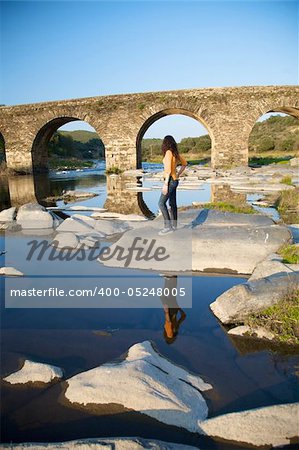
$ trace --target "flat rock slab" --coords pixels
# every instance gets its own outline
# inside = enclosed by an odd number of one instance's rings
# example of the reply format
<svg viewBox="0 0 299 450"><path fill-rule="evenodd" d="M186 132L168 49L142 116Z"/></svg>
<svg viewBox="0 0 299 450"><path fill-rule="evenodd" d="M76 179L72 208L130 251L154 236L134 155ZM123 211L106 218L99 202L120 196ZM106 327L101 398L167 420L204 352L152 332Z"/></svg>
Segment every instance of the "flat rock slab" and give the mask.
<svg viewBox="0 0 299 450"><path fill-rule="evenodd" d="M65 210L76 211L83 211L104 212L108 210L106 208L96 207L80 205L74 205L69 207L65 208Z"/></svg>
<svg viewBox="0 0 299 450"><path fill-rule="evenodd" d="M271 276L242 284L233 287L218 297L210 306L211 309L217 318L224 324L237 324L244 321L250 314L258 312L277 303L293 289L299 288L299 274L294 273Z"/></svg>
<svg viewBox="0 0 299 450"><path fill-rule="evenodd" d="M60 379L63 375L62 369L58 367L46 364L34 362L35 361L25 360L23 367L19 370L4 378L4 382L5 381L11 384L23 384L31 382L34 383L36 382L41 383L48 383L56 378Z"/></svg>
<svg viewBox="0 0 299 450"><path fill-rule="evenodd" d="M190 446L156 440L139 438L135 437L128 438L107 438L93 439L95 438L77 440L64 442L46 443L34 443L34 447L32 443L2 444L1 448L5 449L24 450L30 449L39 450L47 449L56 450L126 450L199 450L198 447Z"/></svg>
<svg viewBox="0 0 299 450"><path fill-rule="evenodd" d="M144 248L143 239L155 243L155 247L165 248L166 259L162 260L154 258L148 260L138 259L135 251L129 267L147 270L180 272L187 271L221 271L229 273L251 274L258 263L274 252L285 243L291 240L291 233L286 227L277 225L269 218L261 215L254 214L250 215L242 214L224 213L212 210L187 209L189 210L179 212L179 226L175 232L162 236L158 234L163 225L161 216L139 228L128 231L115 243L111 247L111 255L118 246L122 248L127 252L136 238L140 246ZM115 256L102 263L114 267L124 267L125 261L119 259L115 252Z"/></svg>
<svg viewBox="0 0 299 450"><path fill-rule="evenodd" d="M29 203L23 205L18 209L17 218L17 224L21 225L22 229L49 229L53 228L54 222L53 216L47 211L45 207L37 203Z"/></svg>
<svg viewBox="0 0 299 450"><path fill-rule="evenodd" d="M97 220L91 217L78 214L75 214L70 218L65 219L57 228L56 231L61 232L70 232L83 234L96 232L103 237L121 233L129 229L129 225L125 222L117 221L118 220L99 219Z"/></svg>
<svg viewBox="0 0 299 450"><path fill-rule="evenodd" d="M231 187L233 191L246 192L251 192L249 193L258 192L279 192L285 190L291 190L295 189L294 186L290 186L285 184L272 184L268 183L266 184L247 184L249 185L243 184L235 184Z"/></svg>
<svg viewBox="0 0 299 450"><path fill-rule="evenodd" d="M108 404L115 403L147 415L167 424L184 428L194 433L198 430L197 422L206 418L208 413L208 407L200 392L213 388L198 376L193 375L159 355L148 341L130 346L126 359L120 363L108 363L88 371L79 374L67 380L68 386L65 393L66 398L72 403L83 405L87 408L91 405L98 404Z"/></svg>
<svg viewBox="0 0 299 450"><path fill-rule="evenodd" d="M293 438L298 440L299 434L298 420L299 414L299 403L291 404L278 405L266 407L240 412L227 414L206 420L200 423L199 426L203 434L231 441L261 446L265 445L270 446L282 446L290 443Z"/></svg>
<svg viewBox="0 0 299 450"><path fill-rule="evenodd" d="M22 276L24 275L23 272L22 272L18 270L13 267L1 267L0 270L0 275L9 276Z"/></svg>
<svg viewBox="0 0 299 450"><path fill-rule="evenodd" d="M107 219L114 219L126 221L147 221L148 219L141 215L135 214L121 214L121 213L105 211L106 212L96 212L92 214L91 215L92 218Z"/></svg>
<svg viewBox="0 0 299 450"><path fill-rule="evenodd" d="M93 192L82 191L76 190L68 190L70 191L66 191L63 195L63 198L67 199L68 198L80 199L83 198L91 198L97 196L98 196L98 194Z"/></svg>

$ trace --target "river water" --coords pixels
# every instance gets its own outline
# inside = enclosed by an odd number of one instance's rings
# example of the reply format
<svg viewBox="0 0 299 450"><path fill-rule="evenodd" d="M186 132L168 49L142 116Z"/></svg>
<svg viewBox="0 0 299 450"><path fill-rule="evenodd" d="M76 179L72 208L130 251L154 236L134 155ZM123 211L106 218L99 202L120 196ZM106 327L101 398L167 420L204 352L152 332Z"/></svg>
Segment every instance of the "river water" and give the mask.
<svg viewBox="0 0 299 450"><path fill-rule="evenodd" d="M299 358L290 348L270 349L261 344L256 344L230 337L211 312L209 306L219 295L233 286L246 281L246 277L194 275L192 279L192 308L185 308L186 318L179 328L178 336L171 345L166 342L163 332L165 316L162 308L101 309L87 308L74 309L52 308L19 308L13 309L5 308L4 289L4 279L0 278L1 300L1 332L2 348L1 377L15 371L25 358L62 367L66 378L124 355L131 345L146 340L152 341L160 353L172 361L201 376L214 387L204 394L209 406L210 416L270 405L298 401L296 369ZM106 413L92 414L81 409L71 408L62 399L63 386L55 385L48 388L32 387L13 387L1 381L1 442L43 442L60 441L90 437L137 436L188 444L203 449L207 448L223 450L245 448L240 445L233 446L196 435L178 428L164 425L143 415L126 410L114 415L108 407ZM112 187L106 182L105 167L100 163L97 169L62 173L51 173L49 177L16 177L0 190L2 207L31 201L35 197L40 201L68 190L78 189L98 193L96 197L66 205L62 200L46 204L67 209L70 205L98 207L109 205L123 210L125 202L129 202L134 213L141 200L135 192L124 194L123 186L112 180ZM178 205L188 206L194 201L211 201L211 185L204 184L196 189L178 191ZM156 214L160 183L144 179L143 187L155 186L153 190L142 192L143 211L149 211ZM10 261L26 271L26 262L20 252L19 261ZM86 262L85 271L91 273L99 262ZM161 169L160 165L146 165L145 169L155 171ZM0 258L0 268L5 262L3 254ZM0 238L3 246L4 235Z"/></svg>

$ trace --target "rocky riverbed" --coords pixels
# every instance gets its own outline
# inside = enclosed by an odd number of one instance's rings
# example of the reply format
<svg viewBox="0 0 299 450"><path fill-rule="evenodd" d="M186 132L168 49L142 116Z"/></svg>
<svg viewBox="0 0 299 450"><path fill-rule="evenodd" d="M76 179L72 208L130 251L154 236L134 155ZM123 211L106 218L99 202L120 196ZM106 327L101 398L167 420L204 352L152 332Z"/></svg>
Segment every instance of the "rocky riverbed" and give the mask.
<svg viewBox="0 0 299 450"><path fill-rule="evenodd" d="M121 247L127 253L135 240L153 242L156 248L163 248L168 258L163 260L141 258L135 249L129 269L173 275L196 273L202 276L215 273L241 275L249 279L215 297L211 305L212 313L226 326L222 330L230 336L235 335L268 340L275 339L275 335L262 328L255 329L247 325L246 319L249 315L279 303L290 289L298 286L299 272L298 264L285 262L278 253L282 247L297 241L298 226L294 223L289 226L260 213L248 214L207 209L202 204L198 207L191 206L179 211L178 230L166 236L160 236L159 231L163 226L161 215L150 221L141 214L126 214L84 205L66 206L70 215L64 219L57 216L55 207L47 208L35 202L0 211L0 226L11 236L18 233L25 236L44 235L57 250L78 251L81 247L88 251L101 246L103 241L108 242L112 257L106 260L95 260L93 267L128 269L114 251ZM2 381L8 389L31 389L36 383L48 392L57 390L61 393L60 400L72 410L81 410L100 415L112 405L119 405L108 413L122 414L129 410L158 421L166 426L175 426L192 433L235 444L272 447L298 441L298 404L285 402L282 395L279 403L254 408L233 409L216 415L209 409L210 399L217 394L215 384L205 377L204 364L194 373L179 366L156 351L155 345L143 339L127 346L125 355L114 353L114 357L121 357L116 361L106 358L105 363L97 363L70 376L65 376L64 357L60 358L62 364L53 364L51 360L44 357L36 361L29 356L21 357L18 369L5 374ZM180 190L188 192L206 183L212 186L230 185L230 193L271 193L283 190L296 196L298 181L298 171L294 166L268 167L257 169L245 168L215 172L208 168L192 166L188 168L186 177L180 182ZM180 449L179 445L158 441L127 437L55 443L56 448L124 448L132 449L150 448ZM0 276L26 276L26 269L19 266L19 257L13 258L8 249L5 259L8 263L0 269ZM141 177L144 184L151 182L150 192L160 188L160 174L149 174L139 171L127 175ZM134 184L128 181L126 188L128 192L140 191L140 180ZM8 444L10 448L27 448L29 444ZM40 448L53 448L53 444L38 444ZM286 177L291 177L291 184L285 184ZM235 197L225 199L234 204ZM218 327L213 333L220 333ZM197 342L194 351L201 343ZM74 198L78 197L72 190ZM181 448L192 448L185 445Z"/></svg>

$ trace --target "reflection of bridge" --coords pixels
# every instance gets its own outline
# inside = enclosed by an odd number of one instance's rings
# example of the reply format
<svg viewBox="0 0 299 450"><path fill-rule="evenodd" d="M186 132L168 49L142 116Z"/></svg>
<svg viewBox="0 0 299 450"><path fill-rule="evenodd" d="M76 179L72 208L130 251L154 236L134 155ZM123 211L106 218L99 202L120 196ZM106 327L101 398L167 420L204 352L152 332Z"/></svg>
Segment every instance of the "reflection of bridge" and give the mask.
<svg viewBox="0 0 299 450"><path fill-rule="evenodd" d="M23 176L15 176L7 177L7 184L6 189L9 193L10 200L5 200L5 204L0 203L0 210L10 205L18 207L26 203L33 202L37 202L47 206L55 206L55 203L52 199L51 202L44 200L51 195L50 188L50 182L48 176L34 175L25 175ZM103 206L112 212L117 212L125 214L142 214L149 218L153 218L154 214L148 207L144 200L142 192L129 191L125 189L127 182L135 184L138 178L134 177L129 178L121 176L113 177L107 176L107 196ZM231 203L242 204L246 204L246 195L233 193L228 185L222 185L216 184L211 186L211 202L228 201ZM157 190L157 203L159 194Z"/></svg>
<svg viewBox="0 0 299 450"><path fill-rule="evenodd" d="M53 196L50 190L50 180L47 176L39 174L33 175L28 174L23 176L10 176L2 180L7 180L7 185L5 187L9 197L2 206L0 201L0 210L10 205L18 207L26 203L37 202L47 206L54 206ZM113 212L117 212L125 214L143 214L149 218L153 218L154 214L148 207L144 201L142 192L131 192L125 189L128 182L136 184L136 177L131 178L125 177L111 177L107 176L107 196L103 207ZM48 196L52 199L50 202L46 200Z"/></svg>
<svg viewBox="0 0 299 450"><path fill-rule="evenodd" d="M105 146L107 167L135 168L141 165L141 141L147 129L157 120L170 114L182 114L193 118L204 124L210 135L212 143L211 158L213 168L235 165L246 165L248 160L248 141L251 130L259 117L268 112L283 112L299 118L299 86L294 86L249 86L251 87L213 88L106 96L6 107L0 107L0 132L5 143L7 166L14 169L29 171L47 169L47 144L54 132L63 125L71 121L84 120L94 127Z"/></svg>

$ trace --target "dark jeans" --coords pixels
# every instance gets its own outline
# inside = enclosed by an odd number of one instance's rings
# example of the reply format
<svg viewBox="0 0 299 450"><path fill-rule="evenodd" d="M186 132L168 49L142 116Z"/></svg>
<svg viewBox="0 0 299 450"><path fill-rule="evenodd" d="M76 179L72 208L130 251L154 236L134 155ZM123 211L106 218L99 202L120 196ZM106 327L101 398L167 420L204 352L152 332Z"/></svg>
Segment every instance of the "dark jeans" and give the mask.
<svg viewBox="0 0 299 450"><path fill-rule="evenodd" d="M159 201L159 207L162 213L164 220L164 227L170 227L177 228L177 213L176 190L179 182L178 180L174 180L170 176L168 186L168 192L165 196L162 192ZM166 203L169 199L170 211L170 215Z"/></svg>

